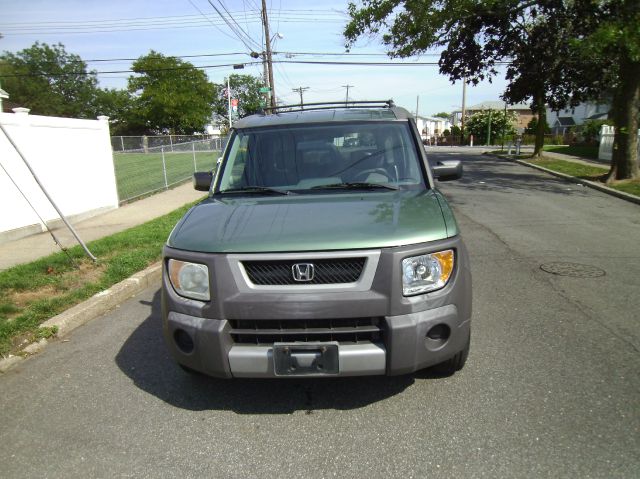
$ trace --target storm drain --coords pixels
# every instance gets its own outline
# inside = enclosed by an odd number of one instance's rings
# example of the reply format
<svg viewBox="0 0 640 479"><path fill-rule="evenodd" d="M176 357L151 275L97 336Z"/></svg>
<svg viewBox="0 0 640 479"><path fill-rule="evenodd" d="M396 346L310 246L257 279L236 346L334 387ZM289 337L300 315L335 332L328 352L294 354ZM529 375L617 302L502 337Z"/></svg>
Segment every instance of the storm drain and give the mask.
<svg viewBox="0 0 640 479"><path fill-rule="evenodd" d="M604 270L591 265L566 262L551 262L540 265L540 268L544 271L554 275L582 278L594 278L603 276L606 274Z"/></svg>

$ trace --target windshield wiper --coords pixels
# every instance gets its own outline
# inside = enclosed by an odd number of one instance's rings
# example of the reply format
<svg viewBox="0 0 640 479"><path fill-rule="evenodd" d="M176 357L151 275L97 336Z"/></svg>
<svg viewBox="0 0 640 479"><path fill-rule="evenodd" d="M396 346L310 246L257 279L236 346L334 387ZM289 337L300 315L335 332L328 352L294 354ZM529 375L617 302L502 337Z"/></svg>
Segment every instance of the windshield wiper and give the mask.
<svg viewBox="0 0 640 479"><path fill-rule="evenodd" d="M312 189L362 189L364 190L379 189L398 190L399 188L395 186L384 184L361 182L347 182L343 183L340 183L324 185L318 185L311 188Z"/></svg>
<svg viewBox="0 0 640 479"><path fill-rule="evenodd" d="M244 193L253 194L269 194L288 195L292 193L289 191L285 191L267 187L259 186L246 186L248 187L236 188L232 188L218 191L221 194L240 194Z"/></svg>

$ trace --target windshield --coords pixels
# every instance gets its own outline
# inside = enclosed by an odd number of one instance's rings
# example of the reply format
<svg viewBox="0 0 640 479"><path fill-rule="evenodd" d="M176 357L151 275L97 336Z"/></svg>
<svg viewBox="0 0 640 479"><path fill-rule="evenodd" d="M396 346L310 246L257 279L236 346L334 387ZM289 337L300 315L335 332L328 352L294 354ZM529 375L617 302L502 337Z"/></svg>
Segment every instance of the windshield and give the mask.
<svg viewBox="0 0 640 479"><path fill-rule="evenodd" d="M217 190L222 193L243 191L266 192L265 188L298 193L305 192L334 191L341 188L374 190L417 189L425 188L417 151L407 122L368 122L370 123L325 125L311 124L282 128L258 128L238 131L233 139Z"/></svg>

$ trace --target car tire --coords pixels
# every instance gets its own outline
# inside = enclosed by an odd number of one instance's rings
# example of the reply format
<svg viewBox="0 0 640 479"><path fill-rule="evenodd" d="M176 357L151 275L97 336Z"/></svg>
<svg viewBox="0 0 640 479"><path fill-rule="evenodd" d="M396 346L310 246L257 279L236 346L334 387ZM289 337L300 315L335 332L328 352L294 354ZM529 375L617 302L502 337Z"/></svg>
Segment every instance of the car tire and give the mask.
<svg viewBox="0 0 640 479"><path fill-rule="evenodd" d="M454 374L459 371L463 368L467 360L470 350L470 333L468 339L464 348L449 359L432 367L432 370L438 374L445 376L449 376Z"/></svg>

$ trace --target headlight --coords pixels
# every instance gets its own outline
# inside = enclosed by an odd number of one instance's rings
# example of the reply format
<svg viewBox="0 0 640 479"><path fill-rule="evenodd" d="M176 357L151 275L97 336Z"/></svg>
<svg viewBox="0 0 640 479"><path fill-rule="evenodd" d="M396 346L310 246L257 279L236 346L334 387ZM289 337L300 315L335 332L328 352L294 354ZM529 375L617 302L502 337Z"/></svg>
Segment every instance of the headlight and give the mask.
<svg viewBox="0 0 640 479"><path fill-rule="evenodd" d="M403 295L408 296L433 291L444 287L448 281L453 271L454 263L454 253L452 249L444 251L402 259L402 267Z"/></svg>
<svg viewBox="0 0 640 479"><path fill-rule="evenodd" d="M193 263L170 259L168 263L168 269L170 281L172 285L178 294L184 297L208 301L210 300L209 281L208 266L201 264Z"/></svg>

